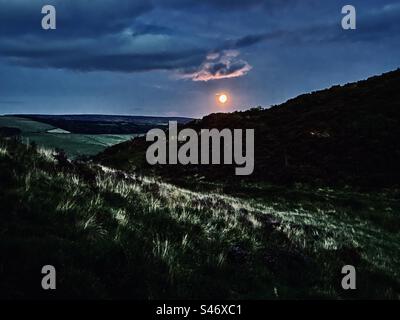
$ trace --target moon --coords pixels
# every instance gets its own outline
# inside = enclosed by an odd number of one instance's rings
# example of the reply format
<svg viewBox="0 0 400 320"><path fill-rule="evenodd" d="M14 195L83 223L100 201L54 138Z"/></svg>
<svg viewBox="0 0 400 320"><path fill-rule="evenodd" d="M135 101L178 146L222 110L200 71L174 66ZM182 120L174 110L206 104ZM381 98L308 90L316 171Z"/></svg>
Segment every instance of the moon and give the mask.
<svg viewBox="0 0 400 320"><path fill-rule="evenodd" d="M222 104L223 104L227 103L228 99L228 96L225 94L220 94L218 98L218 101Z"/></svg>

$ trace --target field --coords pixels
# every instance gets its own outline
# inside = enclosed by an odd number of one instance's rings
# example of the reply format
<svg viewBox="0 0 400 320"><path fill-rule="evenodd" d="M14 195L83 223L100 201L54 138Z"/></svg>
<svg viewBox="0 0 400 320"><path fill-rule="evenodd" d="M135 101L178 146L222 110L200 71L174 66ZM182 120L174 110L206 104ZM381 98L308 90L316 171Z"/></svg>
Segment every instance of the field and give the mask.
<svg viewBox="0 0 400 320"><path fill-rule="evenodd" d="M56 148L60 148L64 150L68 156L74 158L81 155L86 156L94 155L102 151L106 148L113 145L132 139L136 135L113 135L99 134L95 135L85 134L66 134L44 133L32 133L24 136L24 142L34 141L39 145L44 147L53 149Z"/></svg>
<svg viewBox="0 0 400 320"><path fill-rule="evenodd" d="M34 142L41 146L51 149L59 148L64 150L69 157L75 158L78 156L87 156L94 155L102 151L108 147L131 139L138 135L132 134L87 134L65 133L61 130L53 126L40 122L18 117L0 117L0 127L9 127L21 129L21 137L23 141L27 143Z"/></svg>
<svg viewBox="0 0 400 320"><path fill-rule="evenodd" d="M399 216L399 191L394 190L380 193L364 193L324 188L311 189L301 186L281 189L266 185L250 186L259 189L258 196L247 193L245 197L225 193L216 184L213 190L199 192L169 184L155 178L139 176L97 165L79 162L59 163L44 149L27 146L11 140L0 141L0 222L0 298L117 298L145 299L168 298L194 299L198 298L261 299L315 298L330 299L399 299L400 291L399 277L400 253ZM40 289L40 267L50 263L57 268L57 290L49 293ZM346 264L355 265L357 272L357 291L344 291L341 287L341 268Z"/></svg>
<svg viewBox="0 0 400 320"><path fill-rule="evenodd" d="M23 118L15 117L1 116L0 119L0 127L12 127L20 129L24 134L33 133L44 133L49 130L55 129L56 128L47 124L27 119Z"/></svg>

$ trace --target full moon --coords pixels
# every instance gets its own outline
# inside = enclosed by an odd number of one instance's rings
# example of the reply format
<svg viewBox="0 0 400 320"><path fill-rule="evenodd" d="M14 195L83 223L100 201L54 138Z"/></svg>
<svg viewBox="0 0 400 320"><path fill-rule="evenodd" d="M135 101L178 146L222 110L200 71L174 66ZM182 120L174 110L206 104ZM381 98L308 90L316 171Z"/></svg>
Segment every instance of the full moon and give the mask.
<svg viewBox="0 0 400 320"><path fill-rule="evenodd" d="M226 94L223 94L219 95L218 99L221 104L225 104L228 100L228 96Z"/></svg>

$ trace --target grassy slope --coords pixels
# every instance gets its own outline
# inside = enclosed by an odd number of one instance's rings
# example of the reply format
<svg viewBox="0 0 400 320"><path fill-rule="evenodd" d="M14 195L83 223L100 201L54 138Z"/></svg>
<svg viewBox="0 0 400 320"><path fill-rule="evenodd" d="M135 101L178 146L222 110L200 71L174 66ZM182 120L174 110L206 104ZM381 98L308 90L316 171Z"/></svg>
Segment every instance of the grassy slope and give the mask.
<svg viewBox="0 0 400 320"><path fill-rule="evenodd" d="M222 193L194 192L151 179L84 164L64 165L56 163L49 152L32 149L15 142L1 141L0 149L0 297L17 297L134 298L303 298L315 297L334 298L399 298L400 290L398 267L400 263L400 237L397 229L392 231L389 226L399 223L398 211L399 201L395 194L368 195L360 194L346 202L347 195L329 190L319 190L313 193L320 197L312 198L313 191L295 190L291 191L293 202L274 196L279 190L269 189L270 196L255 199L230 197ZM56 292L46 293L39 289L41 279L40 268L47 263L57 267L58 286ZM358 290L349 294L340 289L341 266L351 263L357 267ZM372 202L381 214L372 214L378 221L367 217Z"/></svg>
<svg viewBox="0 0 400 320"><path fill-rule="evenodd" d="M94 155L113 145L124 142L131 139L134 135L127 135L122 134L118 135L114 134L65 134L49 133L48 131L57 128L51 125L28 119L16 117L0 117L0 127L11 127L20 129L22 132L22 137L25 142L30 142L34 141L39 145L50 149L61 148L71 157L76 157L81 155L88 156Z"/></svg>
<svg viewBox="0 0 400 320"><path fill-rule="evenodd" d="M47 124L35 121L28 119L16 117L0 116L0 127L14 127L19 129L24 133L41 133L45 132L49 130L55 129L55 127Z"/></svg>
<svg viewBox="0 0 400 320"><path fill-rule="evenodd" d="M31 134L24 136L25 141L34 141L39 145L48 148L59 148L64 150L68 156L75 158L78 156L90 156L95 155L107 148L113 145L127 141L133 138L135 135L108 135L104 134L100 135L76 134L38 133L40 134Z"/></svg>

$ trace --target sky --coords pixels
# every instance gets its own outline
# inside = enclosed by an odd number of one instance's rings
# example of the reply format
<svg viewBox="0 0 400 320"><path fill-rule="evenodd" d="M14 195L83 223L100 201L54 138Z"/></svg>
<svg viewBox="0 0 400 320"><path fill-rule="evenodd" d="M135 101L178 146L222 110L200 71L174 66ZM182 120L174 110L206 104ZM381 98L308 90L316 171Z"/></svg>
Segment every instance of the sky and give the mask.
<svg viewBox="0 0 400 320"><path fill-rule="evenodd" d="M229 112L258 106L267 107L281 103L300 94L359 80L400 67L400 0L129 0L0 0L0 114L25 113L56 114L114 114L200 117L215 112ZM347 4L354 5L357 13L357 30L345 30L341 27L342 7ZM42 7L49 4L56 8L56 30L43 30L41 23L43 16ZM229 98L228 104L221 106L215 96L225 92Z"/></svg>

